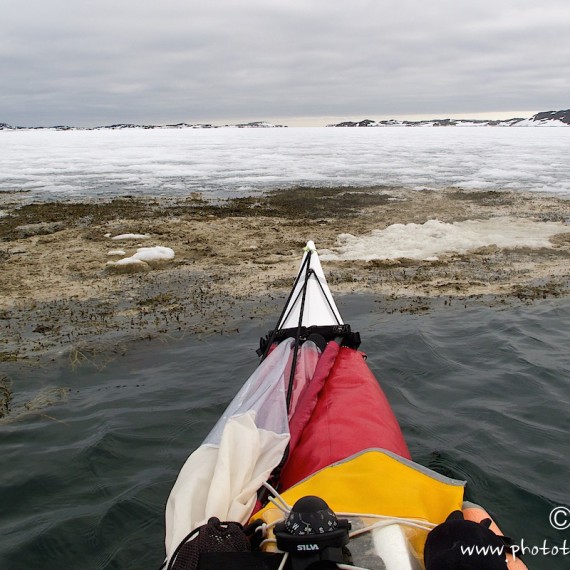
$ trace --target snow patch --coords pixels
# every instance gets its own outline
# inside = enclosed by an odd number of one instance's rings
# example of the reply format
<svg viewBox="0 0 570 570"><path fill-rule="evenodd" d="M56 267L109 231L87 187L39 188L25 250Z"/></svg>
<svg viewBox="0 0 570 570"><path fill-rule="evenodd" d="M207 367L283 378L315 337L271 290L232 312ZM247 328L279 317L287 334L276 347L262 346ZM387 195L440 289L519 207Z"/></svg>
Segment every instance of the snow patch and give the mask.
<svg viewBox="0 0 570 570"><path fill-rule="evenodd" d="M502 248L530 247L535 248L549 248L553 246L549 238L559 233L566 232L567 228L563 223L553 222L535 222L530 220L504 217L498 217L487 220L469 220L461 222L447 223L432 219L422 224L394 224L383 230L373 230L370 235L358 237L348 234L340 234L337 238L336 251L321 252L321 260L379 260L405 258L421 260L437 260L440 255L453 252L464 253L483 247L492 245Z"/></svg>
<svg viewBox="0 0 570 570"><path fill-rule="evenodd" d="M535 119L531 118L522 120L512 126L519 127L566 127L569 125L562 121L554 119Z"/></svg>
<svg viewBox="0 0 570 570"><path fill-rule="evenodd" d="M149 267L147 263L141 260L136 259L132 257L128 258L124 258L120 260L116 261L111 261L107 262L107 266L125 266L129 265Z"/></svg>
<svg viewBox="0 0 570 570"><path fill-rule="evenodd" d="M132 233L128 234L121 234L110 238L113 240L123 240L142 239L148 239L152 236L150 236L146 234L137 234Z"/></svg>
<svg viewBox="0 0 570 570"><path fill-rule="evenodd" d="M126 253L125 251L121 249L116 249L118 250L113 250L109 251L107 255L110 256L122 256L126 255Z"/></svg>

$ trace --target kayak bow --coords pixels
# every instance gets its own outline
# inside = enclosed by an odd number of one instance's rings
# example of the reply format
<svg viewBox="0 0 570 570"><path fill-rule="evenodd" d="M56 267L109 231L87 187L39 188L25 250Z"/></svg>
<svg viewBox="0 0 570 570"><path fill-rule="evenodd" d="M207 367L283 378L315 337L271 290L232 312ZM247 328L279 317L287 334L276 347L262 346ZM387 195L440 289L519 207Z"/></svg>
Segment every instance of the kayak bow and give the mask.
<svg viewBox="0 0 570 570"><path fill-rule="evenodd" d="M449 514L462 509L464 482L450 479L413 462L391 406L358 348L361 338L343 320L331 294L313 242L308 242L295 283L275 328L260 343L260 363L199 448L186 461L171 492L166 509L166 567L181 570L200 568L289 568L303 570L315 563L348 568L351 564L372 569L405 570L423 569L423 552L429 530L445 522Z"/></svg>

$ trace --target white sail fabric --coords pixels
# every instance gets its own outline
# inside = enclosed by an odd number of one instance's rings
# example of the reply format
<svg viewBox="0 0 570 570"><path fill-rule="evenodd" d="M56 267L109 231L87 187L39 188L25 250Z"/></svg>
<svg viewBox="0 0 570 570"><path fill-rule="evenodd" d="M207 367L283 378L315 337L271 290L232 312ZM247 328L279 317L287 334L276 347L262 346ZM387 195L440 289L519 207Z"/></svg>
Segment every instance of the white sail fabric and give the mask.
<svg viewBox="0 0 570 570"><path fill-rule="evenodd" d="M277 346L261 364L247 381L203 443L186 461L170 494L166 508L166 552L168 560L187 534L214 516L222 520L230 520L245 523L251 514L256 498L256 493L282 459L289 440L289 430L287 417L286 394L294 340L289 338Z"/></svg>
<svg viewBox="0 0 570 570"><path fill-rule="evenodd" d="M300 346L293 382L293 386L287 419L291 420L296 410L298 402L302 395L309 385L313 378L317 364L322 353L320 349L311 341L306 341Z"/></svg>
<svg viewBox="0 0 570 570"><path fill-rule="evenodd" d="M304 266L306 258L310 253L310 264L309 268L313 271L308 280L305 298L305 303L301 325L306 327L313 326L325 326L343 324L342 318L337 308L325 278L314 243L310 240L307 244L301 265L300 277L294 290L289 303L286 308L282 321L278 325L278 329L296 328L299 323L303 295L302 291L305 284L305 275Z"/></svg>
<svg viewBox="0 0 570 570"><path fill-rule="evenodd" d="M179 544L189 533L212 517L245 523L251 515L259 489L282 459L290 438L286 398L293 356L294 339L287 339L280 343L267 357L246 382L200 447L189 457L181 470L169 497L166 508L166 536L165 541L167 560L171 557ZM283 318L277 328L297 328L305 282L304 261L310 252L309 268L311 272L306 290L302 326L321 326L342 324L342 319L330 292L313 242L308 242L301 267L303 271ZM291 410L312 377L321 352L312 342L305 342L299 349Z"/></svg>

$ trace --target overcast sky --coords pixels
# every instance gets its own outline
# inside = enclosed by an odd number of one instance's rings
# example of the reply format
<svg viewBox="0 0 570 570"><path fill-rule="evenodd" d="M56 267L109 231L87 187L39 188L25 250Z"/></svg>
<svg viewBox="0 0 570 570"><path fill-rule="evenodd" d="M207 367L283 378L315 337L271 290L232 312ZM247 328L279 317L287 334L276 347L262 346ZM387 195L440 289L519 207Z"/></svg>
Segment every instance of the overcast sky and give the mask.
<svg viewBox="0 0 570 570"><path fill-rule="evenodd" d="M305 124L322 125L332 120L373 118L455 116L527 116L537 111L570 108L570 0L237 0L0 0L0 122L22 126L66 124L84 126L117 123L231 122L261 120L280 121L290 125Z"/></svg>

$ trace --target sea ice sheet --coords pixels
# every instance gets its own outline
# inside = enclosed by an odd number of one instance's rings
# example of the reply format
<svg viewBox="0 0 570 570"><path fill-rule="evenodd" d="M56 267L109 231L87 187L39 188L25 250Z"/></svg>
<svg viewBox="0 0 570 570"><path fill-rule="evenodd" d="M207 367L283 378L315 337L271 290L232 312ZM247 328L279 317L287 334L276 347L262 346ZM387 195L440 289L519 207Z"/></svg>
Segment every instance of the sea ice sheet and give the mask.
<svg viewBox="0 0 570 570"><path fill-rule="evenodd" d="M31 198L77 198L122 195L186 195L197 191L214 198L253 194L269 189L299 186L346 186L391 185L415 188L439 188L453 186L468 189L508 189L552 192L570 196L570 128L455 127L451 128L324 128L147 130L141 129L89 131L0 131L0 191L26 190Z"/></svg>

